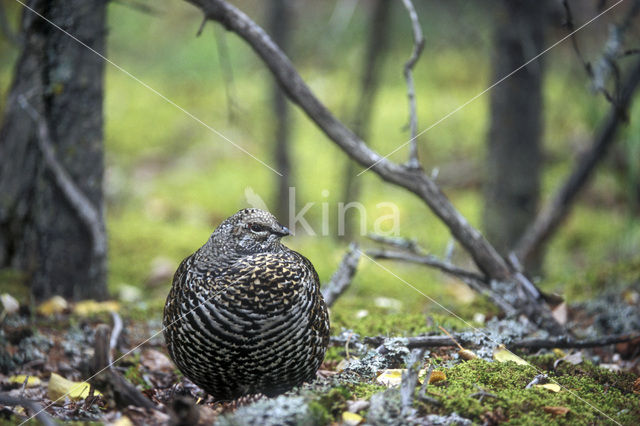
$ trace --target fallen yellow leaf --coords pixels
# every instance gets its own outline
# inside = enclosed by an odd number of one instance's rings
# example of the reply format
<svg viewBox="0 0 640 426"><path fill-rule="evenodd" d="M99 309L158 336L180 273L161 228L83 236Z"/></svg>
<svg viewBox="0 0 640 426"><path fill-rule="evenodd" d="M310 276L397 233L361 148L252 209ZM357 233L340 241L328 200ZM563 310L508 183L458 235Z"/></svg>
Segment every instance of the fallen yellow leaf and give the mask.
<svg viewBox="0 0 640 426"><path fill-rule="evenodd" d="M117 420L111 423L108 423L112 426L134 426L133 422L126 416L122 416Z"/></svg>
<svg viewBox="0 0 640 426"><path fill-rule="evenodd" d="M23 385L25 381L26 379L27 381L26 387L33 387L37 386L41 384L41 382L39 378L35 376L19 375L13 375L15 376L10 376L8 380L10 384L14 384ZM28 376L28 381L27 379Z"/></svg>
<svg viewBox="0 0 640 426"><path fill-rule="evenodd" d="M74 308L74 312L78 315L83 316L105 312L117 312L120 307L118 302L114 301L110 301L98 302L94 300L86 300L77 303Z"/></svg>
<svg viewBox="0 0 640 426"><path fill-rule="evenodd" d="M536 387L543 388L549 390L553 392L560 392L561 388L558 384L552 383L547 383L545 384L541 384L535 385Z"/></svg>
<svg viewBox="0 0 640 426"><path fill-rule="evenodd" d="M342 415L342 423L340 424L347 426L356 426L360 424L364 421L363 417L355 413L347 412L343 412Z"/></svg>
<svg viewBox="0 0 640 426"><path fill-rule="evenodd" d="M501 362L505 362L512 361L519 365L529 365L525 360L514 354L508 350L502 345L501 345L494 350L493 357L496 361Z"/></svg>
<svg viewBox="0 0 640 426"><path fill-rule="evenodd" d="M401 384L402 376L403 369L386 369L376 378L376 382L380 384L389 387L393 387Z"/></svg>
<svg viewBox="0 0 640 426"><path fill-rule="evenodd" d="M68 303L63 297L59 296L54 296L41 304L37 309L37 312L41 315L45 316L49 316L61 313L68 309Z"/></svg>
<svg viewBox="0 0 640 426"><path fill-rule="evenodd" d="M90 384L86 382L76 382L68 380L55 373L51 373L51 376L49 380L48 391L48 396L53 402L64 397L68 397L73 400L79 400L84 399L89 396ZM101 395L101 393L94 389L94 395Z"/></svg>

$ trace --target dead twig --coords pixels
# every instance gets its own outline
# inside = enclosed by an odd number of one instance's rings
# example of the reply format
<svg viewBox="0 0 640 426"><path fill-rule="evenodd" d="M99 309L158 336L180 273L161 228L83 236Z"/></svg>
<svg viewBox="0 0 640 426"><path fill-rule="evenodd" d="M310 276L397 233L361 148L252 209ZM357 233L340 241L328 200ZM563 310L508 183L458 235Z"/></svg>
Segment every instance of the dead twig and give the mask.
<svg viewBox="0 0 640 426"><path fill-rule="evenodd" d="M407 369L402 372L402 377L400 389L401 396L402 412L405 417L411 414L412 407L415 389L418 383L418 375L423 363L425 348L419 348L411 351L410 358L407 364Z"/></svg>
<svg viewBox="0 0 640 426"><path fill-rule="evenodd" d="M410 152L407 166L410 168L420 168L420 163L418 158L417 141L417 112L415 91L413 75L413 69L420 57L425 45L425 41L415 8L411 0L403 0L404 6L407 10L412 26L414 46L411 56L404 65L404 74L407 85L407 92L409 103L410 127Z"/></svg>
<svg viewBox="0 0 640 426"><path fill-rule="evenodd" d="M91 362L92 373L95 374L90 381L96 388L100 389L108 400L114 401L117 407L123 409L130 405L152 410L156 409L155 405L147 398L133 385L129 382L120 374L111 368L110 341L110 330L109 326L105 324L101 324L96 328L95 337L94 356Z"/></svg>
<svg viewBox="0 0 640 426"><path fill-rule="evenodd" d="M20 397L20 398L1 393L0 392L0 404L7 406L21 406L35 413L36 413L34 417L38 419L44 426L56 426L57 424L54 420L41 406L38 402L24 398Z"/></svg>
<svg viewBox="0 0 640 426"><path fill-rule="evenodd" d="M328 307L331 307L340 296L344 293L351 283L356 271L361 254L357 244L352 243L343 258L339 266L328 283L321 290L324 300Z"/></svg>

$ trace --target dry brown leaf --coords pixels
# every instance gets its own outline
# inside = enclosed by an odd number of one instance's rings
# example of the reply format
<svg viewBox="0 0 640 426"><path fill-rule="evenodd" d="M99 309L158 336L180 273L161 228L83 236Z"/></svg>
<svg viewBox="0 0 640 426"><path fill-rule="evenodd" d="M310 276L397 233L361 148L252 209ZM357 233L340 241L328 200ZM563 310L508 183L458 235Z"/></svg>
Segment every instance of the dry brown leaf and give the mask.
<svg viewBox="0 0 640 426"><path fill-rule="evenodd" d="M560 406L544 406L543 409L546 412L551 414L555 416L565 416L570 410L569 408Z"/></svg>
<svg viewBox="0 0 640 426"><path fill-rule="evenodd" d="M435 370L437 371L433 371L429 380L429 384L432 384L440 382L446 380L446 375L443 371L439 371Z"/></svg>
<svg viewBox="0 0 640 426"><path fill-rule="evenodd" d="M152 371L171 372L174 368L173 364L167 356L163 353L157 350L153 349L145 349L142 353L140 358L143 366Z"/></svg>

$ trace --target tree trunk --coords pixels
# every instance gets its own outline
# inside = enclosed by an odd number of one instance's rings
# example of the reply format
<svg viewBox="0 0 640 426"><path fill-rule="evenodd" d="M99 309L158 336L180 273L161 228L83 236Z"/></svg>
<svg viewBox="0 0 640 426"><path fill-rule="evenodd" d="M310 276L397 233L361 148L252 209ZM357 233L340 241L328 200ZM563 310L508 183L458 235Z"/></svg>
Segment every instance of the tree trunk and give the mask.
<svg viewBox="0 0 640 426"><path fill-rule="evenodd" d="M289 206L289 188L292 184L291 177L291 165L289 141L290 137L290 116L286 98L278 82L274 80L272 91L273 110L275 118L275 154L276 168L282 175L278 179L275 208L275 214L282 223L290 223L290 208L295 211L295 206ZM288 51L290 28L290 22L292 17L291 9L292 5L286 0L271 0L269 25L272 38L284 51Z"/></svg>
<svg viewBox="0 0 640 426"><path fill-rule="evenodd" d="M103 171L103 154L102 111L104 62L100 57L25 7L21 26L24 38L24 44L15 72L0 131L0 267L10 267L25 271L33 295L38 299L57 294L73 299L106 297L106 242L97 240L96 235L104 235L104 221L102 191ZM27 5L98 52L105 52L106 0L32 0ZM70 184L95 214L94 227L90 226L74 198L65 190ZM46 147L51 148L53 155L46 157ZM47 133L48 141L43 138L42 128Z"/></svg>
<svg viewBox="0 0 640 426"><path fill-rule="evenodd" d="M490 103L491 115L488 139L487 180L485 192L484 224L488 240L505 256L512 249L528 225L535 217L540 191L541 142L543 127L542 118L542 94L543 66L539 58L492 89ZM515 1L503 1L496 9L495 20L492 81L497 81L540 52L544 47L545 8L538 0L519 0ZM535 259L527 268L539 269Z"/></svg>
<svg viewBox="0 0 640 426"><path fill-rule="evenodd" d="M369 33L365 56L362 65L360 95L353 116L353 132L363 140L369 140L370 123L375 99L378 90L383 56L388 44L391 4L391 0L374 0L372 14L369 26ZM360 169L350 157L345 164L344 175L344 187L341 201L346 205L359 200L362 179L356 176ZM337 218L336 223L344 220L343 234L337 233L337 238L345 240L352 240L355 234L355 230L360 228L356 222L358 215L350 209L344 213L345 218Z"/></svg>

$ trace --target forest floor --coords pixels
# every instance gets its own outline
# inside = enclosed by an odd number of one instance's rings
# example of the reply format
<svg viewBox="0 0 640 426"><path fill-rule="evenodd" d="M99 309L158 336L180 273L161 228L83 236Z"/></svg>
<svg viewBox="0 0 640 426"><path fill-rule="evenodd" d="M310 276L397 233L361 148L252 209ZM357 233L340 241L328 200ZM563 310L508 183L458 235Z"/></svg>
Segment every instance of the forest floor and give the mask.
<svg viewBox="0 0 640 426"><path fill-rule="evenodd" d="M607 279L624 280L590 301L574 304L555 313L578 340L602 336L627 334L637 336L633 341L578 350L559 348L505 351L499 344L512 348L515 341L531 337L548 338L525 320L493 317L476 329L435 316L410 314L364 315L349 328L342 318L333 319L331 346L315 381L275 398L255 398L229 403L217 403L180 375L166 355L162 337L160 315L128 309L127 305L114 302L81 302L73 305L58 298L33 308L21 305L16 312L3 314L0 348L0 385L3 397L34 401L56 420L124 425L135 424L213 424L232 425L273 424L636 424L640 414L640 276L639 260L610 272ZM133 405L108 386L98 385L99 390L81 381L88 380L96 346L96 327L122 319L124 326L113 346L114 370L156 407L148 410ZM453 345L428 348L413 366L417 380L412 384L406 369L410 358L417 355L408 348L411 335L442 335L441 324L464 344L464 351ZM0 406L0 424L17 424L36 414L33 407L29 410L4 400Z"/></svg>

